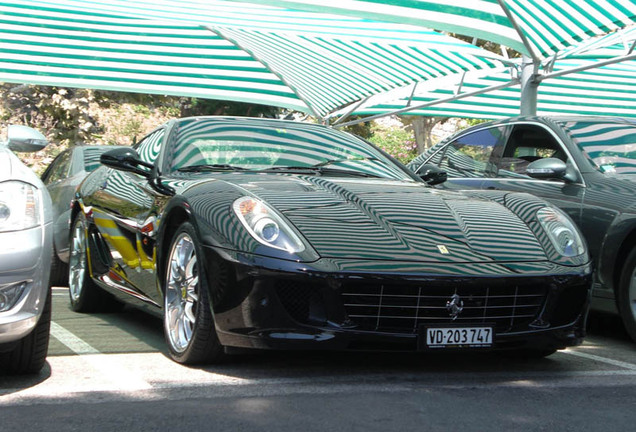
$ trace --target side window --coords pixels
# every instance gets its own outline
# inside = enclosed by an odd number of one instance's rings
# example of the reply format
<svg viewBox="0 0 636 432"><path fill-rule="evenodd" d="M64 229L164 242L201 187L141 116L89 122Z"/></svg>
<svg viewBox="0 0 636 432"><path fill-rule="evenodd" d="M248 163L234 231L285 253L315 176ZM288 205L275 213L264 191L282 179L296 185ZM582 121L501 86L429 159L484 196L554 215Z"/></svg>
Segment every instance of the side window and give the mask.
<svg viewBox="0 0 636 432"><path fill-rule="evenodd" d="M149 163L154 164L159 156L164 135L164 129L159 129L161 130L156 131L142 140L135 148L139 155L141 159L145 162Z"/></svg>
<svg viewBox="0 0 636 432"><path fill-rule="evenodd" d="M534 125L516 125L513 130L504 149L501 157L498 163L498 171L497 176L504 178L531 178L526 173L526 168L532 162L544 158L557 158L567 163L567 155L561 146L549 131L542 127Z"/></svg>
<svg viewBox="0 0 636 432"><path fill-rule="evenodd" d="M42 177L42 180L45 185L48 185L62 179L67 178L70 164L70 159L71 151L66 151L61 154L52 162L50 167L46 170Z"/></svg>
<svg viewBox="0 0 636 432"><path fill-rule="evenodd" d="M491 161L491 157L496 147L502 146L505 135L505 127L493 127L473 132L462 136L448 145L444 154L441 160L440 167L446 171L449 177L462 178L478 178L490 176L494 173L495 168Z"/></svg>

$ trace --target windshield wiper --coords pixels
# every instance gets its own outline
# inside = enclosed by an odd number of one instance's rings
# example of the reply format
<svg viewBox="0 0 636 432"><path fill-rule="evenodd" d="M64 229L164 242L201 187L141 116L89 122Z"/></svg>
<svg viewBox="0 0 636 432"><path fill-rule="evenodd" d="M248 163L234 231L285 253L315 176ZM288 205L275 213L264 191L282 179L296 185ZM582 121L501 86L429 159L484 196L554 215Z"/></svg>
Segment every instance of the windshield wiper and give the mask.
<svg viewBox="0 0 636 432"><path fill-rule="evenodd" d="M319 165L313 165L311 166L275 166L258 171L261 172L285 172L283 171L293 172L304 171L311 174L318 174L322 175L327 174L347 175L360 177L383 178L379 175L345 169L329 168Z"/></svg>
<svg viewBox="0 0 636 432"><path fill-rule="evenodd" d="M333 164L341 162L354 161L380 161L380 159L375 157L355 157L353 158L345 158L329 159L319 163L312 165L312 167L322 167Z"/></svg>
<svg viewBox="0 0 636 432"><path fill-rule="evenodd" d="M320 167L312 166L271 166L273 167L264 168L257 171L261 172L266 171L264 172L271 171L291 171L302 170L316 172L320 172L321 168Z"/></svg>
<svg viewBox="0 0 636 432"><path fill-rule="evenodd" d="M329 168L323 167L319 167L322 173L330 173L342 175L348 175L361 177L376 178L383 178L383 176L375 174L367 173L358 171L354 171L345 169Z"/></svg>
<svg viewBox="0 0 636 432"><path fill-rule="evenodd" d="M245 168L231 165L227 164L202 164L200 165L194 165L182 167L177 169L177 171L182 172L192 172L215 171L241 171L248 170Z"/></svg>

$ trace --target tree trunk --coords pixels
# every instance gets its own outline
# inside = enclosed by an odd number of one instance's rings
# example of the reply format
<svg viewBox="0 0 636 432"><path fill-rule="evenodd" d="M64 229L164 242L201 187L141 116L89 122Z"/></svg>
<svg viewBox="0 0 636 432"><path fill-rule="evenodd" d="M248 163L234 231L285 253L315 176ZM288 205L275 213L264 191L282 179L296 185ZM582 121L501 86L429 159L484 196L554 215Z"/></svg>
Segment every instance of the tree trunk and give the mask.
<svg viewBox="0 0 636 432"><path fill-rule="evenodd" d="M446 120L446 117L435 117L411 116L409 121L413 129L415 139L417 146L417 152L419 155L434 144L431 133L435 125Z"/></svg>

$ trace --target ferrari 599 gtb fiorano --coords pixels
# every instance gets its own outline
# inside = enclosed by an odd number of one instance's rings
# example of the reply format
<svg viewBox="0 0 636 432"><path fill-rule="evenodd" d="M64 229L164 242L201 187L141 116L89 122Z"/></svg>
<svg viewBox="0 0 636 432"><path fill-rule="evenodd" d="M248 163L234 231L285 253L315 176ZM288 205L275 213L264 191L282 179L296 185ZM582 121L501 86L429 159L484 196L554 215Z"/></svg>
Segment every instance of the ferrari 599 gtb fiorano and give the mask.
<svg viewBox="0 0 636 432"><path fill-rule="evenodd" d="M232 347L271 349L482 350L498 349L540 357L582 341L592 272L586 246L570 219L553 205L525 193L479 192L464 193L436 190L379 149L354 136L320 125L265 119L204 117L173 120L155 130L133 148L113 149L100 157L103 164L82 182L73 205L70 258L70 297L73 310L92 311L124 301L163 317L169 355L180 363L214 362Z"/></svg>

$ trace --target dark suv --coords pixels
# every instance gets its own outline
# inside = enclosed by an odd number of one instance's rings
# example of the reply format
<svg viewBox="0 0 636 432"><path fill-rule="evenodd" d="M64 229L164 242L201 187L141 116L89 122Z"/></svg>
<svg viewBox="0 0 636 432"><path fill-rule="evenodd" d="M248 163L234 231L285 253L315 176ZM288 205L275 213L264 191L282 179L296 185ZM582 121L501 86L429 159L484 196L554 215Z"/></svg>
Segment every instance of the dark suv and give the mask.
<svg viewBox="0 0 636 432"><path fill-rule="evenodd" d="M440 171L445 171L448 179L438 187L457 189L503 190L528 192L549 200L567 213L583 232L596 265L596 273L592 296L592 309L619 313L631 337L636 341L636 120L600 117L517 117L499 121L485 123L466 129L441 142L413 160L407 166L432 183L440 182Z"/></svg>

